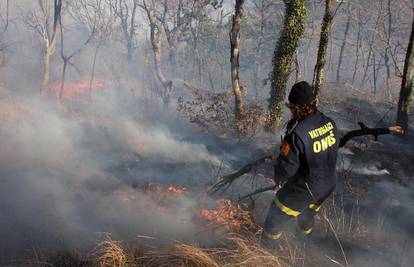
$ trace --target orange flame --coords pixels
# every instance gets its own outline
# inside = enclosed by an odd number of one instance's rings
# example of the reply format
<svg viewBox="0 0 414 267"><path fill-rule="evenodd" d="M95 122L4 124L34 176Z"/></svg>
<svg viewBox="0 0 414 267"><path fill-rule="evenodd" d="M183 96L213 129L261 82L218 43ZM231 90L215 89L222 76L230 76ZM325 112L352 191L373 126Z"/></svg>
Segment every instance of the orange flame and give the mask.
<svg viewBox="0 0 414 267"><path fill-rule="evenodd" d="M157 206L159 210L164 211L174 210L177 206L176 205L178 200L180 196L188 192L186 188L181 188L171 185L167 187L162 185L150 183L139 189L147 196L150 197ZM139 195L137 195L137 190L129 188L125 188L119 191L119 200L124 203L135 203L139 204Z"/></svg>
<svg viewBox="0 0 414 267"><path fill-rule="evenodd" d="M237 231L244 229L250 229L257 232L257 227L252 218L251 212L242 209L235 204L229 199L220 199L216 201L217 207L216 209L202 209L198 211L198 215L203 218L207 221L214 224L218 224L227 226L231 229Z"/></svg>
<svg viewBox="0 0 414 267"><path fill-rule="evenodd" d="M181 188L175 187L171 185L167 188L167 192L170 193L180 194L187 193L187 189L185 188Z"/></svg>
<svg viewBox="0 0 414 267"><path fill-rule="evenodd" d="M210 222L214 222L222 224L226 224L231 223L229 224L237 223L236 216L237 218L238 209L230 200L226 199L220 199L216 201L217 205L217 209L202 209L199 211L199 215L204 218L208 221Z"/></svg>
<svg viewBox="0 0 414 267"><path fill-rule="evenodd" d="M62 98L66 100L73 101L77 99L82 99L86 97L89 92L89 90L102 90L104 87L104 82L100 81L95 81L91 84L83 82L76 83L72 82L65 82L64 87ZM61 83L59 82L54 82L49 84L49 89L54 93L56 97L59 97L61 89Z"/></svg>

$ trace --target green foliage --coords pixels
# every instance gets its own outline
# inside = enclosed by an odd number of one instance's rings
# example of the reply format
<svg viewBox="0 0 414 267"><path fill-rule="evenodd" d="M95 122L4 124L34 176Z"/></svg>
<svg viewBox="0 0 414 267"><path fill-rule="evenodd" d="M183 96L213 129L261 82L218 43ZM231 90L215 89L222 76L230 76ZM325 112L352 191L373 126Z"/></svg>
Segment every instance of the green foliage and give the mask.
<svg viewBox="0 0 414 267"><path fill-rule="evenodd" d="M272 115L272 119L270 127L280 126L282 119L283 102L286 96L286 87L289 76L291 72L291 68L293 57L305 27L306 13L306 0L293 0L291 1L285 1L286 7L286 11L283 28L276 47L272 62L273 66L273 70L271 76L271 87L269 103L269 110Z"/></svg>

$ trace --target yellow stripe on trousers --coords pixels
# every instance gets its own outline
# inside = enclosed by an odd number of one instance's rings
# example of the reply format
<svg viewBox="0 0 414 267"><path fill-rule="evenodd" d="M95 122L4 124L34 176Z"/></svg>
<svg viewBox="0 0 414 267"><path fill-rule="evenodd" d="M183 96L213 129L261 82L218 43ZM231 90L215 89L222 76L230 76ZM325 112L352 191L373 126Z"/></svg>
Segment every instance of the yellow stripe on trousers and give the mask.
<svg viewBox="0 0 414 267"><path fill-rule="evenodd" d="M273 240L277 240L282 236L282 232L279 232L275 234L271 234L266 232L265 230L264 232L265 236L269 239Z"/></svg>
<svg viewBox="0 0 414 267"><path fill-rule="evenodd" d="M313 228L311 228L307 230L302 230L302 233L306 235L310 235L312 232Z"/></svg>
<svg viewBox="0 0 414 267"><path fill-rule="evenodd" d="M281 203L277 197L274 202L277 207L283 212L288 215L296 217L301 213L288 207Z"/></svg>
<svg viewBox="0 0 414 267"><path fill-rule="evenodd" d="M318 212L320 209L320 205L318 208L318 206L314 204L310 204L308 207L316 212Z"/></svg>
<svg viewBox="0 0 414 267"><path fill-rule="evenodd" d="M278 198L277 197L274 201L275 205L283 212L286 214L291 216L296 217L300 215L300 212L292 209L286 206L282 203L280 202ZM314 204L310 204L308 207L316 212L318 212L320 209L320 205L318 208L318 206Z"/></svg>

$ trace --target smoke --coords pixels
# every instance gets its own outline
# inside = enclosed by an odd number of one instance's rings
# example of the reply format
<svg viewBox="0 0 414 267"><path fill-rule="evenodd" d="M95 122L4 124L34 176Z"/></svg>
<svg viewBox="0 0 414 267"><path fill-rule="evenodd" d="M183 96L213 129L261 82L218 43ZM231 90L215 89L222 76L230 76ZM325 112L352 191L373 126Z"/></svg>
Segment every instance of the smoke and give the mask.
<svg viewBox="0 0 414 267"><path fill-rule="evenodd" d="M220 164L220 158L208 151L205 145L180 139L180 134L171 132L168 126L162 123L152 123L144 118L131 118L127 112L122 112L120 107L103 109L99 102L93 107L94 114L84 117L58 110L42 102L25 102L25 108L31 111L27 116L3 123L0 133L0 145L2 149L0 156L0 174L2 178L0 193L1 212L0 217L0 233L2 240L0 248L2 259L19 258L24 251L34 247L53 247L59 244L81 248L87 248L91 246L98 232L110 232L125 240L136 240L138 235L148 235L163 241L194 238L197 228L193 221L194 211L198 202L188 193L173 199L175 204L159 203L160 200L134 187L155 183L186 185L192 179L196 178L198 184L203 184L212 177L210 169ZM106 99L106 104L113 107L118 105Z"/></svg>
<svg viewBox="0 0 414 267"><path fill-rule="evenodd" d="M215 156L210 154L204 145L200 144L192 144L192 143L175 139L169 129L164 126L161 128L150 125L145 125L129 120L125 120L121 119L120 121L112 122L108 125L108 129L112 129L115 131L111 133L119 140L125 140L126 144L130 149L148 159L151 160L155 159L162 162L175 163L204 163L209 162L214 165L220 165L220 160Z"/></svg>
<svg viewBox="0 0 414 267"><path fill-rule="evenodd" d="M371 165L373 166L363 167L359 167L354 169L354 172L358 174L367 175L379 176L384 175L388 175L391 173L386 169L379 169L379 167L375 165Z"/></svg>
<svg viewBox="0 0 414 267"><path fill-rule="evenodd" d="M338 164L337 170L349 170L353 173L357 175L376 176L390 175L390 171L385 168L382 168L382 163L378 161L373 161L368 163L364 162L358 162L358 157L357 160L353 160L353 158L356 158L354 152L347 148L339 150Z"/></svg>
<svg viewBox="0 0 414 267"><path fill-rule="evenodd" d="M363 188L363 196L347 197L343 201L354 208L348 210L350 216L355 216L354 222L359 221L363 226L367 235L358 235L357 240L349 241L345 236L343 241L349 247L346 251L349 260L353 266L412 266L413 257L414 231L411 218L413 214L412 204L414 200L414 195L409 183L405 184L413 174L406 174L412 171L412 165L403 163L412 158L411 143L406 143L404 148L390 138L385 145L372 146L361 154L358 147L340 149L337 170L351 180L352 186ZM400 152L399 158L395 157Z"/></svg>
<svg viewBox="0 0 414 267"><path fill-rule="evenodd" d="M411 190L390 181L383 181L373 185L368 195L362 200L361 209L366 209L366 211L361 219L368 228L373 239L368 245L361 241L357 244L352 244L356 247L361 247L365 254L358 250L351 250L349 255L352 261L354 266L411 266L414 259L413 257L414 253L413 247L414 241L414 230L412 222L413 211L412 204L414 200L414 196Z"/></svg>

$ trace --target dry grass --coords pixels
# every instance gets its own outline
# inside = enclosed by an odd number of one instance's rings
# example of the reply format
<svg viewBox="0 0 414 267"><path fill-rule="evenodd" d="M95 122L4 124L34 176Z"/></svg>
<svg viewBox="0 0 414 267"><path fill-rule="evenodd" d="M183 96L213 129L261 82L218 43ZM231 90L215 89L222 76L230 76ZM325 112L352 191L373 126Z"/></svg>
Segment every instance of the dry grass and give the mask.
<svg viewBox="0 0 414 267"><path fill-rule="evenodd" d="M341 251L334 248L329 255L318 255L322 253L317 247L304 243L293 234L286 234L276 251L268 251L259 244L257 227L228 227L229 233L220 239L219 246L205 248L198 244L176 243L151 247L139 247L133 244L132 248L120 241L113 239L110 234L103 234L101 240L89 254L69 253L53 254L43 257L36 255L36 260L24 266L67 266L130 267L134 266L141 267L172 266L211 267L245 267L270 266L274 267L291 266L324 266L323 259L344 266L348 266L347 256L341 244L342 241L359 241L366 240L366 242L373 243L367 236L371 236L360 220L360 210L358 201L351 211L345 212L344 200L336 195L326 202L318 217L319 233L323 235L323 228L327 235L334 236L339 244ZM228 216L230 222L237 219L250 222L251 216ZM242 226L251 224L239 222ZM238 214L233 211L228 214Z"/></svg>
<svg viewBox="0 0 414 267"><path fill-rule="evenodd" d="M104 236L105 239L103 241L99 242L97 246L92 254L95 258L96 266L101 267L123 267L128 266L128 256L126 252L122 246L121 242L113 240L110 234L105 233Z"/></svg>
<svg viewBox="0 0 414 267"><path fill-rule="evenodd" d="M96 266L103 267L115 266L119 267L128 266L158 267L169 266L213 267L219 267L236 266L243 267L270 266L277 267L288 266L276 254L266 250L253 238L246 238L239 236L234 236L228 237L226 245L218 248L203 248L195 244L187 244L179 243L157 248L148 249L144 251L130 250L123 249L120 242L112 240L110 236L107 236L107 240L100 242L91 256L95 257Z"/></svg>
<svg viewBox="0 0 414 267"><path fill-rule="evenodd" d="M237 236L229 237L229 239L235 245L234 249L227 250L224 258L224 262L219 266L237 266L241 267L272 266L288 266L275 252L271 252L265 249L254 239L247 239L243 237Z"/></svg>
<svg viewBox="0 0 414 267"><path fill-rule="evenodd" d="M241 267L273 267L292 266L288 262L293 262L286 257L282 258L278 256L278 252L270 252L263 248L253 237L247 238L237 235L229 236L223 246L214 248L203 248L196 244L191 244L177 243L156 248L138 249L127 249L123 247L121 242L112 239L111 235L105 233L105 239L99 243L93 251L87 255L83 255L76 253L69 253L49 254L48 256L40 257L36 256L35 260L18 266L31 266L35 267L58 266L85 267L89 266L104 267L157 267L178 266L201 267L228 267L232 266Z"/></svg>
<svg viewBox="0 0 414 267"><path fill-rule="evenodd" d="M156 267L157 266L183 266L206 267L210 267L208 266L216 267L220 266L214 258L215 251L211 249L203 249L195 245L177 244L168 247L162 248L158 250L151 250L147 252L141 257L137 259L136 266Z"/></svg>

